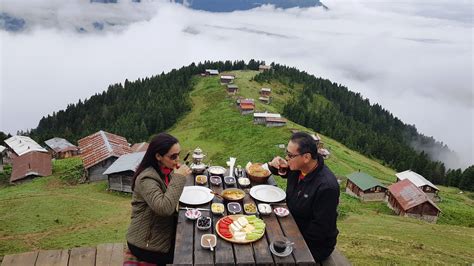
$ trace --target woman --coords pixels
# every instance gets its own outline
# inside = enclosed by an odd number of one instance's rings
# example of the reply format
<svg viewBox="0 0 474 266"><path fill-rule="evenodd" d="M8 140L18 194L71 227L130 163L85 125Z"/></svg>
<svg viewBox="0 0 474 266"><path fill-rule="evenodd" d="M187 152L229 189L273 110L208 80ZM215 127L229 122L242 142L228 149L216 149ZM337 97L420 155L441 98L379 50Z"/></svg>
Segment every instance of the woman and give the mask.
<svg viewBox="0 0 474 266"><path fill-rule="evenodd" d="M324 165L323 158L318 154L316 141L309 134L302 132L298 132L293 134L288 144L286 153L286 160L278 156L268 163L273 174L277 174L287 179L286 199L287 205L299 228L315 260L320 262L326 259L331 254L334 249L338 232L336 224L337 216L337 207L339 200L339 186L335 176L328 167Z"/></svg>
<svg viewBox="0 0 474 266"><path fill-rule="evenodd" d="M133 189L131 221L126 237L129 249L139 260L162 265L173 262L173 251L174 239L176 228L176 208L183 190L187 175L192 173L188 166L179 164L180 145L176 138L166 133L161 133L153 138L132 180L132 191Z"/></svg>

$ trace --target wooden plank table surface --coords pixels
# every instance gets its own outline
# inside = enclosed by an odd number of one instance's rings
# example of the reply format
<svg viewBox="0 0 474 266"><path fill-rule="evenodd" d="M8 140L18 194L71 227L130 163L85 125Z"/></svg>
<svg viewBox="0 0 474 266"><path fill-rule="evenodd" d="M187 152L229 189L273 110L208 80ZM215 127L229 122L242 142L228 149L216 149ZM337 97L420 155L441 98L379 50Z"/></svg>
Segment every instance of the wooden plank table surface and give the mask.
<svg viewBox="0 0 474 266"><path fill-rule="evenodd" d="M195 225L196 222L190 220L185 217L186 210L180 209L176 233L176 239L173 265L283 265L314 265L316 264L292 216L290 215L281 218L272 213L269 215L263 216L256 215L265 221L266 227L265 235L259 240L250 244L233 244L219 237L215 231L215 224L222 216L213 214L209 211L201 211L203 216L211 217L212 221L212 225L210 229L206 230L199 230ZM290 241L295 242L293 252L288 257L279 257L272 254L269 248L271 242L278 236L286 236ZM208 187L215 192L220 193L225 189L231 187L236 187L242 189L247 193L241 204L250 203L259 204L249 194L250 188L241 188L238 182L234 185L227 186L224 182L219 186L211 185L207 171L208 181L204 186ZM216 247L213 253L207 249L203 249L200 244L200 239L202 235L207 233L215 234L217 237ZM210 209L211 202L205 204L197 206L187 206L181 203L179 207L200 208ZM186 181L186 186L190 186L195 185L195 175L190 175ZM277 185L271 176L266 184ZM214 197L213 202L225 203L219 197ZM227 206L225 206L225 211L224 215L227 215ZM224 175L229 176L229 169ZM283 202L278 205L287 205Z"/></svg>

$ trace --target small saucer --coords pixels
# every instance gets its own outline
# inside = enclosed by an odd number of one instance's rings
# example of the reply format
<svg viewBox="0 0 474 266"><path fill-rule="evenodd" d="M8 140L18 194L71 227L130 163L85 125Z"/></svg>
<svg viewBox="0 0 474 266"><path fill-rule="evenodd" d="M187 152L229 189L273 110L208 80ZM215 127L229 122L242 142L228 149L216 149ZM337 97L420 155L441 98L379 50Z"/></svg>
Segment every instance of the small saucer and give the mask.
<svg viewBox="0 0 474 266"><path fill-rule="evenodd" d="M287 247L284 252L280 253L279 253L274 250L273 243L271 243L269 247L271 252L276 256L280 257L284 257L288 256L292 253L293 249L293 246L291 245L287 246Z"/></svg>

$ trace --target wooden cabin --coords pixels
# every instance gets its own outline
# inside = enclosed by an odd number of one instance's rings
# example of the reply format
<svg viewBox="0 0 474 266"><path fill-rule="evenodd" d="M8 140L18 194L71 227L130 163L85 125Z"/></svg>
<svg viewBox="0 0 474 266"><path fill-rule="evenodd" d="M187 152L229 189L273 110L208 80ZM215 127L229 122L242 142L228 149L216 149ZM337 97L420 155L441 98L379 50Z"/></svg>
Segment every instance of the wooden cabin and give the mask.
<svg viewBox="0 0 474 266"><path fill-rule="evenodd" d="M109 133L101 130L78 141L80 152L84 167L86 171L86 175L89 181L98 181L107 179L107 176L103 174L105 170L109 168L115 160L121 156L132 152L127 141L124 137Z"/></svg>
<svg viewBox="0 0 474 266"><path fill-rule="evenodd" d="M441 211L435 203L418 187L408 179L403 180L393 184L388 187L387 198L387 206L400 216L411 217L435 223Z"/></svg>
<svg viewBox="0 0 474 266"><path fill-rule="evenodd" d="M132 178L137 168L145 155L145 151L126 154L119 157L103 174L107 176L108 182L108 186L109 190L113 190L118 191L131 193L132 191L131 186L132 182Z"/></svg>
<svg viewBox="0 0 474 266"><path fill-rule="evenodd" d="M56 137L45 141L46 147L46 148L53 158L57 159L61 159L73 157L79 155L79 147L75 146L65 139Z"/></svg>
<svg viewBox="0 0 474 266"><path fill-rule="evenodd" d="M398 173L395 174L397 178L397 181L399 181L407 179L409 180L419 188L432 200L436 202L440 200L440 197L438 196L439 188L438 188L424 177L421 175L415 172L410 170L408 170Z"/></svg>
<svg viewBox="0 0 474 266"><path fill-rule="evenodd" d="M285 126L287 122L288 121L284 118L280 117L266 117L265 119L265 123L266 127L278 127Z"/></svg>
<svg viewBox="0 0 474 266"><path fill-rule="evenodd" d="M259 65L259 72L262 72L271 70L272 67L269 65Z"/></svg>
<svg viewBox="0 0 474 266"><path fill-rule="evenodd" d="M52 168L51 155L47 152L31 151L21 155L13 159L12 168L12 172L10 178L10 183L16 183L25 181L30 180L36 177L44 176L48 176L52 174Z"/></svg>
<svg viewBox="0 0 474 266"><path fill-rule="evenodd" d="M231 75L221 75L220 77L220 81L221 85L224 85L233 83L233 82L235 78L235 76Z"/></svg>
<svg viewBox="0 0 474 266"><path fill-rule="evenodd" d="M227 93L230 95L235 95L238 91L238 86L234 84L228 84L227 87Z"/></svg>
<svg viewBox="0 0 474 266"><path fill-rule="evenodd" d="M266 104L270 104L271 103L271 99L272 98L268 97L261 96L260 98L259 96L259 101Z"/></svg>
<svg viewBox="0 0 474 266"><path fill-rule="evenodd" d="M8 157L7 156L7 148L5 146L1 145L0 146L0 172L3 172L4 158Z"/></svg>
<svg viewBox="0 0 474 266"><path fill-rule="evenodd" d="M254 100L252 99L240 99L238 105L239 110L242 115L250 114L254 112L255 106Z"/></svg>
<svg viewBox="0 0 474 266"><path fill-rule="evenodd" d="M206 75L209 76L219 75L219 71L215 69L206 69L205 72Z"/></svg>
<svg viewBox="0 0 474 266"><path fill-rule="evenodd" d="M356 197L364 201L384 201L387 189L384 185L383 185L377 180L373 177L365 173L361 172L354 172L354 173L347 175L346 192L348 194Z"/></svg>
<svg viewBox="0 0 474 266"><path fill-rule="evenodd" d="M261 88L260 93L261 96L264 97L270 97L271 95L271 89L269 88Z"/></svg>
<svg viewBox="0 0 474 266"><path fill-rule="evenodd" d="M23 155L32 151L45 152L49 152L41 146L35 141L29 137L25 136L20 136L16 135L18 136L13 136L9 138L4 141L7 146L7 153L10 158L13 159L16 157Z"/></svg>

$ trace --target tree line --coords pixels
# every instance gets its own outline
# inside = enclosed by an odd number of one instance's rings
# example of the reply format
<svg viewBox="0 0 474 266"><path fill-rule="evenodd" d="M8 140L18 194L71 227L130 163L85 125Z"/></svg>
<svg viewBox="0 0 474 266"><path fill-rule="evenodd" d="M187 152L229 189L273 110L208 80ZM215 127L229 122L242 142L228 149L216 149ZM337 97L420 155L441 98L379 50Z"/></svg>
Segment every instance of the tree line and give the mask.
<svg viewBox="0 0 474 266"><path fill-rule="evenodd" d="M370 157L381 160L387 165L399 171L410 169L421 174L435 184L453 186L468 190L474 191L474 166L467 168L464 172L460 169L451 169L447 170L443 162L435 160L428 155L425 149L429 147L434 147L439 150L457 156L447 146L431 137L425 136L419 133L414 125L407 125L388 111L378 104L370 104L369 100L358 93L351 92L347 87L334 83L329 80L316 77L298 69L272 63L272 70L261 73L253 79L258 82L268 82L275 80L287 85L291 88L298 84L303 86L302 92L295 95L285 104L283 115L291 120L337 140L350 148ZM417 143L416 148L411 144Z"/></svg>
<svg viewBox="0 0 474 266"><path fill-rule="evenodd" d="M241 61L222 61L214 62L208 61L183 67L179 69L174 69L167 73L131 81L127 80L123 83L114 84L109 86L106 91L94 95L88 99L80 100L76 103L68 105L66 109L55 112L42 118L37 127L29 132L19 132L30 136L40 142L56 136L62 137L74 142L97 131L102 130L123 136L131 143L143 141L147 141L151 135L169 129L184 114L191 109L191 104L189 93L193 88L195 75L202 73L207 69L217 69L221 71L241 70L246 69L258 70L259 65L265 62L250 60L247 65L242 59Z"/></svg>

